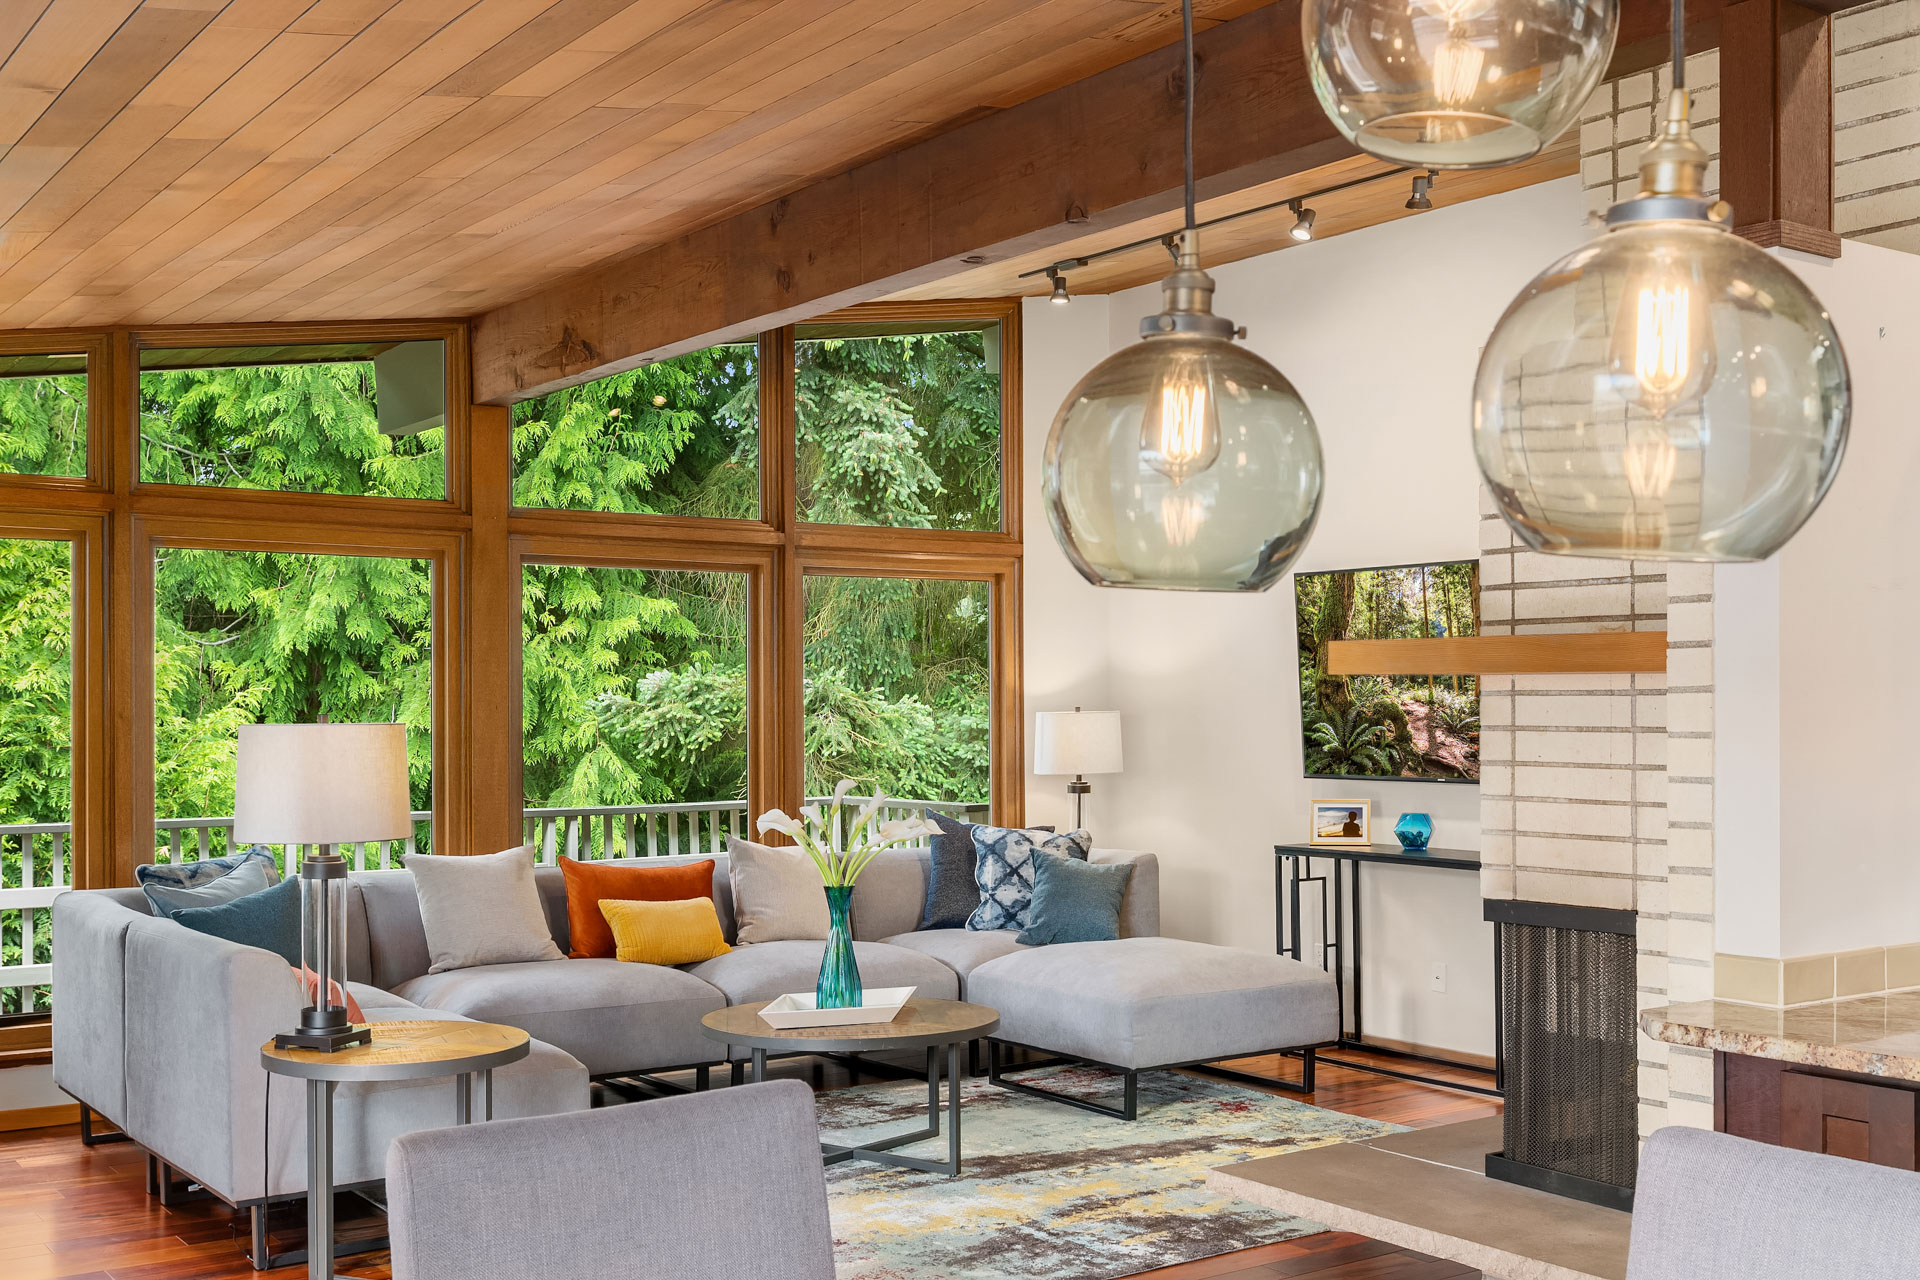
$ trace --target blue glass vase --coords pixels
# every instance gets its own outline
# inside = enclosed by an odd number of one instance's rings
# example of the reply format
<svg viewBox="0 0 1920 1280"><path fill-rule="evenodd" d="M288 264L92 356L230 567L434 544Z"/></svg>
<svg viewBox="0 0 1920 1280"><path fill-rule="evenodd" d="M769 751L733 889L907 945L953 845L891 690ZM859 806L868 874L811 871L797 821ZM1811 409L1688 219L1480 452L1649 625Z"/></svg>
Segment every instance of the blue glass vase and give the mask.
<svg viewBox="0 0 1920 1280"><path fill-rule="evenodd" d="M863 988L854 948L850 910L853 886L826 886L824 890L829 910L829 929L816 988L816 1004L819 1009L857 1008L863 1004Z"/></svg>
<svg viewBox="0 0 1920 1280"><path fill-rule="evenodd" d="M1432 835L1432 822L1430 816L1424 813L1406 813L1400 817L1394 829L1394 834L1404 849L1417 852L1426 850Z"/></svg>

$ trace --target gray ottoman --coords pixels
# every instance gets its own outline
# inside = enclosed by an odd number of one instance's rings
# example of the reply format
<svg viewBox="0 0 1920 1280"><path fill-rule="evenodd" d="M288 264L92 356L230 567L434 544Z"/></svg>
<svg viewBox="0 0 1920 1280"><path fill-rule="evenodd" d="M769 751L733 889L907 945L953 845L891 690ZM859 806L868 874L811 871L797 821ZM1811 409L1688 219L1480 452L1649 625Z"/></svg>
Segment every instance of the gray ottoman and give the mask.
<svg viewBox="0 0 1920 1280"><path fill-rule="evenodd" d="M1136 937L1102 942L1060 944L1019 951L979 965L967 979L967 1000L997 1009L1001 1025L990 1043L990 1079L998 1085L1129 1120L1137 1116L1137 1073L1286 1050L1303 1050L1303 1082L1283 1087L1309 1093L1313 1086L1313 1049L1338 1039L1340 1019L1333 975L1289 958L1161 937ZM1007 1079L1002 1046L1017 1045L1120 1070L1125 1074L1124 1106L1116 1109Z"/></svg>

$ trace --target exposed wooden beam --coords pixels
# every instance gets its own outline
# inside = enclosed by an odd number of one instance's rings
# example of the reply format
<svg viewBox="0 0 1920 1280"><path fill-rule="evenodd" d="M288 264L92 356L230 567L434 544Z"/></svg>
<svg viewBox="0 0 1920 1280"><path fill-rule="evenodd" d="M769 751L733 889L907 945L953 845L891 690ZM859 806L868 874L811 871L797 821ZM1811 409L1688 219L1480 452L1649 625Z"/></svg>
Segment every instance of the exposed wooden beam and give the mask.
<svg viewBox="0 0 1920 1280"><path fill-rule="evenodd" d="M976 266L1115 229L1176 207L1181 183L1179 49L1170 46L944 133L667 243L613 259L475 319L474 400L500 405L906 289ZM1209 198L1288 176L1355 154L1328 122L1313 94L1299 39L1299 0L1281 0L1198 34L1196 149L1200 196ZM1668 22L1662 0L1624 0L1618 68L1635 69L1659 47ZM1689 0L1690 41L1711 41L1722 0Z"/></svg>
<svg viewBox="0 0 1920 1280"><path fill-rule="evenodd" d="M1818 8L1786 0L1739 0L1726 6L1721 19L1721 193L1734 210L1736 232L1762 246L1783 246L1831 258L1841 256L1841 238L1833 231L1833 112L1831 12L1846 6L1845 0L1823 0Z"/></svg>
<svg viewBox="0 0 1920 1280"><path fill-rule="evenodd" d="M1329 642L1327 672L1336 675L1402 675L1588 673L1663 673L1667 666L1667 633L1643 632L1555 633L1435 639L1350 640Z"/></svg>

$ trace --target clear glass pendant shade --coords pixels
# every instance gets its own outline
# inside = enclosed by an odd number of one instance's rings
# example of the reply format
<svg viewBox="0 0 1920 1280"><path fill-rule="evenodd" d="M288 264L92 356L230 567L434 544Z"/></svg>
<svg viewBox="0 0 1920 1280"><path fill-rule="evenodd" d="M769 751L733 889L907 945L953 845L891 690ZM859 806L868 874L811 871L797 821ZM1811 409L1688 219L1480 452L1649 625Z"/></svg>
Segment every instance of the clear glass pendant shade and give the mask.
<svg viewBox="0 0 1920 1280"><path fill-rule="evenodd" d="M1095 585L1222 591L1264 590L1287 570L1311 534L1322 496L1322 457L1315 424L1296 390L1277 369L1224 335L1176 333L1145 338L1100 362L1073 391L1053 423L1045 458L1045 497L1054 534L1077 569Z"/></svg>
<svg viewBox="0 0 1920 1280"><path fill-rule="evenodd" d="M1302 7L1303 41L1312 81L1323 108L1345 137L1370 154L1402 165L1444 169L1474 168L1511 163L1533 155L1566 130L1596 87L1612 54L1619 21L1618 0L1307 0Z"/></svg>
<svg viewBox="0 0 1920 1280"><path fill-rule="evenodd" d="M1508 524L1531 546L1542 551L1624 558L1739 561L1763 559L1786 541L1816 509L1839 467L1849 420L1848 370L1833 322L1812 292L1779 260L1703 217L1625 222L1542 272L1507 309L1484 349L1475 388L1474 435L1479 465Z"/></svg>

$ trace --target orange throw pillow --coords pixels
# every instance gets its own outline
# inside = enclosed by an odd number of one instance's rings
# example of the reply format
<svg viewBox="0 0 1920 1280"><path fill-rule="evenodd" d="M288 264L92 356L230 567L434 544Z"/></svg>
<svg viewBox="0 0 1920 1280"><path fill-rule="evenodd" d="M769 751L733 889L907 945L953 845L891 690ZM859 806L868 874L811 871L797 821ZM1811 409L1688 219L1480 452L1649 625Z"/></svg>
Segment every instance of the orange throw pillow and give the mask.
<svg viewBox="0 0 1920 1280"><path fill-rule="evenodd" d="M629 859L625 864L583 861L562 856L558 859L564 875L570 936L570 958L615 958L617 949L613 932L598 906L602 900L651 901L675 901L712 896L715 861L711 858L672 866L642 866Z"/></svg>

